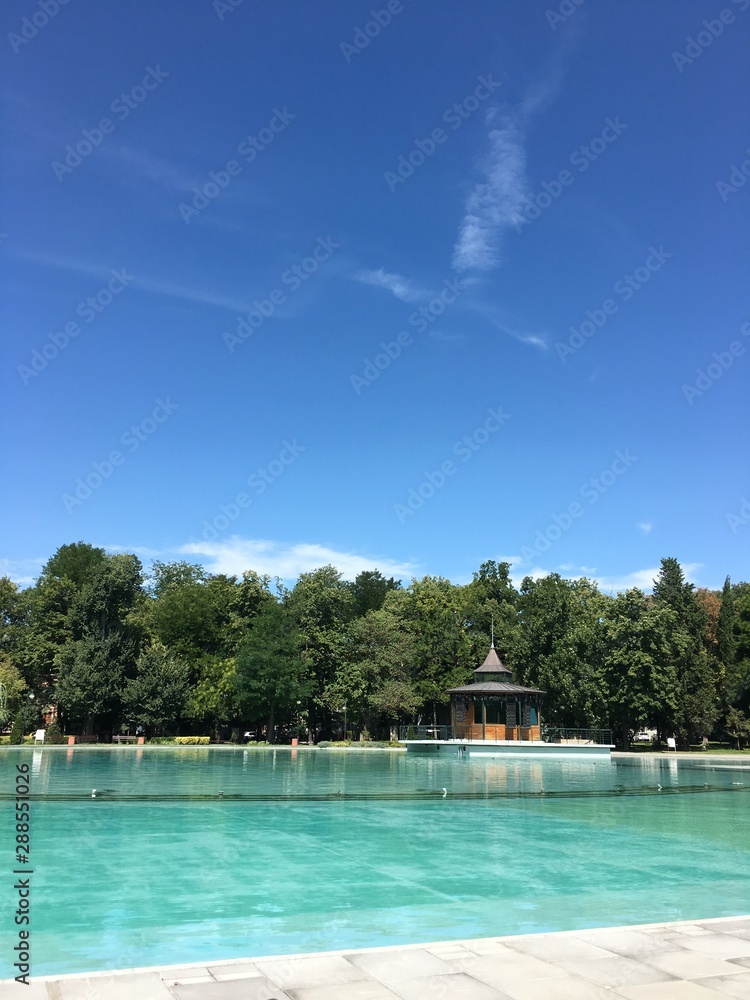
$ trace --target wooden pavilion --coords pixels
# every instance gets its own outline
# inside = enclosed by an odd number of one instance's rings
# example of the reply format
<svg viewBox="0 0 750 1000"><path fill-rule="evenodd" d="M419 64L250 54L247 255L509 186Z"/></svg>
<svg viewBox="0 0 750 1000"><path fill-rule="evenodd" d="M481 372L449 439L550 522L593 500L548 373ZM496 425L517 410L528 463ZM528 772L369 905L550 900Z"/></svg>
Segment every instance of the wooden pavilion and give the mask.
<svg viewBox="0 0 750 1000"><path fill-rule="evenodd" d="M512 671L500 661L493 642L484 663L474 671L474 678L471 684L449 690L451 710L451 721L456 739L484 740L537 741L541 739L540 712L545 692L538 689L524 687L513 683Z"/></svg>

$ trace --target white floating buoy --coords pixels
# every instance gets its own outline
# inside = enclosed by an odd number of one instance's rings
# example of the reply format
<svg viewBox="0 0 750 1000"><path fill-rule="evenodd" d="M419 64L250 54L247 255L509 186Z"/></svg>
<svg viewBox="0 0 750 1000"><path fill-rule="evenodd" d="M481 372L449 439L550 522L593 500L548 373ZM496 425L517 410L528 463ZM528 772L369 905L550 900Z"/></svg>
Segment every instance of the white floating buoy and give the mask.
<svg viewBox="0 0 750 1000"><path fill-rule="evenodd" d="M92 798L96 798L97 796L97 791L96 789L92 789L91 796Z"/></svg>
<svg viewBox="0 0 750 1000"><path fill-rule="evenodd" d="M448 791L447 793L447 788L444 787L442 790L442 796L443 798L447 797Z"/></svg>

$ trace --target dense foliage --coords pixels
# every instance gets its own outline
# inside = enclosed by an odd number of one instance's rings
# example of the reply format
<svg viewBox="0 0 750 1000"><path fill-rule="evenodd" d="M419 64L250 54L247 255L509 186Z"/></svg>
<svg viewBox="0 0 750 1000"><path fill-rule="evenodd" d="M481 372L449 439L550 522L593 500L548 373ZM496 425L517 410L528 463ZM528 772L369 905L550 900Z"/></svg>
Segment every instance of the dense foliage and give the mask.
<svg viewBox="0 0 750 1000"><path fill-rule="evenodd" d="M547 691L543 716L550 725L613 728L624 741L635 728L649 726L686 744L710 736L728 736L739 746L750 734L750 584L726 582L721 592L694 589L675 559L664 559L651 596L635 589L611 597L587 579L569 580L554 574L513 585L507 563L485 562L465 586L430 575L404 586L372 569L347 582L332 565L302 574L290 590L248 570L241 578L211 574L193 564L155 562L147 579L135 554L113 554L81 542L61 547L47 563L35 585L22 591L7 578L0 579L0 681L3 685L5 723L15 717L18 731L31 732L45 709L55 705L65 732L104 736L141 727L150 737L174 733L227 736L248 730L272 740L292 732L323 739L364 732L387 739L400 721L447 721L447 689L468 682L489 648L492 623L496 646L518 681Z"/></svg>

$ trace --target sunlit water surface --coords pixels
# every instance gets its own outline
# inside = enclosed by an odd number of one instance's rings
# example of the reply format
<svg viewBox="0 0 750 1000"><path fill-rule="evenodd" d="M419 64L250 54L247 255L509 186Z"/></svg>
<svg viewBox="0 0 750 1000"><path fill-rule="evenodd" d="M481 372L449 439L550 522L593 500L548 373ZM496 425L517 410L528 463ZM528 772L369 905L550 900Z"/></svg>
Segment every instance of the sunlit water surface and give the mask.
<svg viewBox="0 0 750 1000"><path fill-rule="evenodd" d="M1 755L0 843L6 845L0 901L4 915L15 907L12 796L16 762L31 764L32 975L204 961L256 955L338 949L729 915L747 912L750 895L750 767L658 758L597 760L467 759L372 751L205 748L46 748L5 749ZM2 951L0 978L13 975L7 948Z"/></svg>

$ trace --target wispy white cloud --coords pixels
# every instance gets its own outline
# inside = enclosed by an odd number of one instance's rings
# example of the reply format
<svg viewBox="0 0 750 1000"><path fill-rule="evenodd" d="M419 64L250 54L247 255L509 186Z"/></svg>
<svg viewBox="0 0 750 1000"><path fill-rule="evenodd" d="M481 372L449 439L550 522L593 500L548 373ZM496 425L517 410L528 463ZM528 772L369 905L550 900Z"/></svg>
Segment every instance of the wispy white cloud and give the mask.
<svg viewBox="0 0 750 1000"><path fill-rule="evenodd" d="M491 324L494 328L520 342L544 351L549 350L549 343L546 334L540 331L531 331L520 329L516 323L508 321L504 312L493 305L487 303L475 295L471 297L466 297L463 303L464 307L478 313Z"/></svg>
<svg viewBox="0 0 750 1000"><path fill-rule="evenodd" d="M210 572L239 575L246 570L252 569L262 575L266 574L286 580L295 580L302 572L309 572L327 564L332 564L348 579L352 579L363 570L378 568L383 574L407 579L416 574L418 568L410 563L403 563L384 558L340 551L325 546L312 543L289 544L276 541L259 539L245 539L238 536L233 536L226 540L215 542L190 542L180 547L178 551L183 554L203 557L201 561Z"/></svg>
<svg viewBox="0 0 750 1000"><path fill-rule="evenodd" d="M159 550L144 546L133 546L103 545L108 553L131 553L147 559L154 559L163 557L165 553Z"/></svg>
<svg viewBox="0 0 750 1000"><path fill-rule="evenodd" d="M196 185L197 180L185 176L180 169L170 162L151 153L132 146L107 144L101 148L105 157L130 178L144 177L176 192L189 192Z"/></svg>
<svg viewBox="0 0 750 1000"><path fill-rule="evenodd" d="M382 288L390 292L398 299L405 302L414 302L419 300L426 294L414 286L413 282L399 274L387 272L382 267L376 270L360 270L354 276L354 280L372 286Z"/></svg>
<svg viewBox="0 0 750 1000"><path fill-rule="evenodd" d="M660 572L660 567L645 568L625 574L606 576L597 573L596 567L566 563L557 565L557 570L531 565L521 555L508 555L499 557L497 561L506 561L511 563L511 579L518 588L524 577L528 576L536 580L557 572L567 579L576 579L586 577L596 583L600 590L605 593L623 592L632 588L638 588L645 592L651 592L655 581ZM697 574L703 565L699 563L685 563L681 565L686 580L697 585Z"/></svg>
<svg viewBox="0 0 750 1000"><path fill-rule="evenodd" d="M430 338L442 343L451 344L455 344L464 343L466 338L463 334L456 334L446 333L440 330L432 330L428 333Z"/></svg>
<svg viewBox="0 0 750 1000"><path fill-rule="evenodd" d="M456 270L491 270L499 266L502 260L500 253L504 235L522 216L522 209L530 192L526 172L525 139L521 115L506 115L498 127L492 128L488 137L489 149L480 165L481 179L475 184L466 201L465 213L453 254L453 265Z"/></svg>
<svg viewBox="0 0 750 1000"><path fill-rule="evenodd" d="M40 573L47 559L41 557L16 560L0 557L0 576L6 576L19 586L24 587L32 585Z"/></svg>
<svg viewBox="0 0 750 1000"><path fill-rule="evenodd" d="M645 535L651 532L653 528L653 524L649 522L640 522L636 525Z"/></svg>
<svg viewBox="0 0 750 1000"><path fill-rule="evenodd" d="M160 279L141 276L135 273L132 286L141 290L184 302L191 302L214 306L234 312L245 312L248 308L248 301L237 299L193 286L186 286ZM60 269L104 279L111 278L112 268L102 265L79 260L38 253L19 251L14 255L21 259L44 266ZM124 268L130 272L131 264L127 261Z"/></svg>

